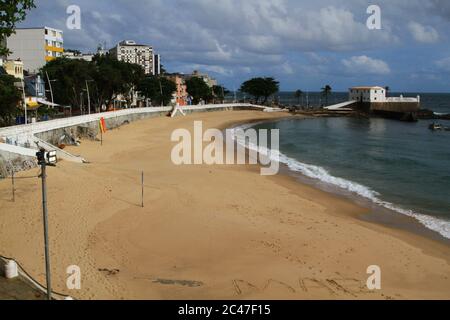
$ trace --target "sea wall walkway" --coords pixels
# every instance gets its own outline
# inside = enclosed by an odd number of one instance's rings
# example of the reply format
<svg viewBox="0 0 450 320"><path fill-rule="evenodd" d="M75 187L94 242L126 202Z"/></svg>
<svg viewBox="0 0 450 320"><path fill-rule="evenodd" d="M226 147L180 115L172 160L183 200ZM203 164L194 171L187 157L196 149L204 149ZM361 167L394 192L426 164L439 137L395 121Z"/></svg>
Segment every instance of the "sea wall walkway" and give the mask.
<svg viewBox="0 0 450 320"><path fill-rule="evenodd" d="M146 118L154 117L167 116L173 111L173 107L150 107L146 108L138 108L107 112L53 120L22 125L0 128L0 153L14 154L29 157L35 154L37 149L37 143L46 149L52 149L57 150L59 158L69 161L77 162L81 163L85 161L83 158L74 156L56 147L58 139L62 136L69 130L75 129L81 127L91 130L97 131L100 119L104 118L108 128L115 128L127 123ZM220 111L227 110L258 110L263 111L269 109L265 107L251 104L241 103L235 104L219 104L188 106L182 107L183 112L187 113Z"/></svg>

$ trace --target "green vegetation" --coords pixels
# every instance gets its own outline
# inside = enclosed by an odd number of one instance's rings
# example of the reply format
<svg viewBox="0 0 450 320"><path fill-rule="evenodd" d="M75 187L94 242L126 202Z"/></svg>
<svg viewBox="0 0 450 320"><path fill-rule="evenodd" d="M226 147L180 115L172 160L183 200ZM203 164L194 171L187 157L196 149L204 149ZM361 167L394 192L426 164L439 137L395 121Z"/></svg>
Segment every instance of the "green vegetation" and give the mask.
<svg viewBox="0 0 450 320"><path fill-rule="evenodd" d="M300 101L304 94L305 93L301 90L296 90L298 91L295 91L294 95L295 97L298 101L298 105L302 104L301 103Z"/></svg>
<svg viewBox="0 0 450 320"><path fill-rule="evenodd" d="M270 97L279 91L279 82L274 79L275 78L268 77L264 78L254 78L243 83L239 91L249 94L254 97L256 105L258 104L261 98L263 104L266 104L269 98Z"/></svg>
<svg viewBox="0 0 450 320"><path fill-rule="evenodd" d="M126 101L128 106L131 106L133 89L141 83L144 78L144 71L140 66L119 61L107 55L108 56L96 56L92 62L88 62L83 60L73 60L62 58L51 61L44 66L41 71L45 80L47 72L50 79L56 81L52 83L55 102L62 105L72 105L74 110L78 110L82 104L82 98L87 97L87 86L89 86L91 102L93 109L99 110L102 105L110 105L120 94Z"/></svg>
<svg viewBox="0 0 450 320"><path fill-rule="evenodd" d="M15 116L19 113L18 106L22 98L21 93L19 89L15 87L14 83L19 80L9 75L0 75L0 125L3 126L12 125L15 120Z"/></svg>
<svg viewBox="0 0 450 320"><path fill-rule="evenodd" d="M225 101L225 96L229 94L231 92L228 90L223 86L217 85L219 86L213 86L212 90L213 92L214 98L218 100L223 103L224 99Z"/></svg>
<svg viewBox="0 0 450 320"><path fill-rule="evenodd" d="M6 47L3 42L5 39L13 34L17 23L22 22L26 17L28 11L35 7L34 0L1 0L0 5L0 56L4 55L8 55L10 53Z"/></svg>
<svg viewBox="0 0 450 320"><path fill-rule="evenodd" d="M203 102L207 103L213 99L213 93L211 88L206 84L204 80L198 77L192 77L192 78L186 81L187 90L190 96L191 95L193 99L193 104L195 105L200 103L200 101L205 101Z"/></svg>
<svg viewBox="0 0 450 320"><path fill-rule="evenodd" d="M71 105L75 107L80 106L81 95L84 89L86 89L86 80L91 80L93 76L93 69L90 63L82 60L56 59L46 64L42 70L42 79L45 79L46 85L48 89L46 73L48 73L50 79L56 80L52 85L55 103L62 105ZM48 94L48 98L50 101L50 94Z"/></svg>
<svg viewBox="0 0 450 320"><path fill-rule="evenodd" d="M146 98L151 99L153 105L162 105L166 106L170 104L173 94L176 90L176 86L175 83L164 77L150 76L141 81L138 87L138 91Z"/></svg>

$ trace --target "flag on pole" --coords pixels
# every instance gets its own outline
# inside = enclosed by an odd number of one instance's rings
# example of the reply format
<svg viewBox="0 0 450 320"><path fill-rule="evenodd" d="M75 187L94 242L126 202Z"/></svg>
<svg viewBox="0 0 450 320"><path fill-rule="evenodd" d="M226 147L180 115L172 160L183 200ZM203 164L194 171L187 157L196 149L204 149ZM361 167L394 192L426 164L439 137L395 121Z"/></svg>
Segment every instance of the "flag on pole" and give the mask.
<svg viewBox="0 0 450 320"><path fill-rule="evenodd" d="M100 120L99 127L100 125L100 129L102 133L106 133L107 131L106 123L104 118L102 117Z"/></svg>

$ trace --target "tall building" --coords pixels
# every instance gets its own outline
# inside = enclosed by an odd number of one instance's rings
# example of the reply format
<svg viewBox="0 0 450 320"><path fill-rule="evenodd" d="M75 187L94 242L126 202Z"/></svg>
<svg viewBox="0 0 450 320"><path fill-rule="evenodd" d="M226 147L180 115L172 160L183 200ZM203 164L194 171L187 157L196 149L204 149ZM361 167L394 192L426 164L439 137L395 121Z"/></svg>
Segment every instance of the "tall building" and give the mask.
<svg viewBox="0 0 450 320"><path fill-rule="evenodd" d="M145 45L141 45L132 40L127 40L121 42L115 47L110 50L110 54L118 60L142 66L142 67L147 75L151 74L154 75L155 73L155 69L153 52L153 48L149 46Z"/></svg>
<svg viewBox="0 0 450 320"><path fill-rule="evenodd" d="M63 32L57 29L46 27L40 28L32 28L16 29L15 34L11 35L6 41L7 48L12 52L8 57L9 59L14 60L20 59L24 65L24 69L31 73L37 73L47 62L62 56L64 49Z"/></svg>

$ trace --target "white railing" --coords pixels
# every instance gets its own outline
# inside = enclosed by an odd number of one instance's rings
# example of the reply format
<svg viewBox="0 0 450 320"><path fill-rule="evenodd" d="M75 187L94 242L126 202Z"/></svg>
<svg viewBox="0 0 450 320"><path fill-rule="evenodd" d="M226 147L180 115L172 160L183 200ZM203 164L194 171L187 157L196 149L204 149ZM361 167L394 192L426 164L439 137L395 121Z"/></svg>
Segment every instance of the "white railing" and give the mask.
<svg viewBox="0 0 450 320"><path fill-rule="evenodd" d="M135 114L142 114L168 112L172 111L173 107L150 107L148 108L138 108L107 112L66 118L15 126L0 128L0 138L3 138L11 144L23 145L31 140L35 134L63 128L99 121L101 118L108 119ZM241 104L224 104L204 105L188 106L182 107L183 110L190 111L199 111L240 108L252 108L264 110L265 107L245 103Z"/></svg>
<svg viewBox="0 0 450 320"><path fill-rule="evenodd" d="M419 103L421 99L417 98L399 97L388 97L390 98L386 98L386 102L393 103Z"/></svg>

